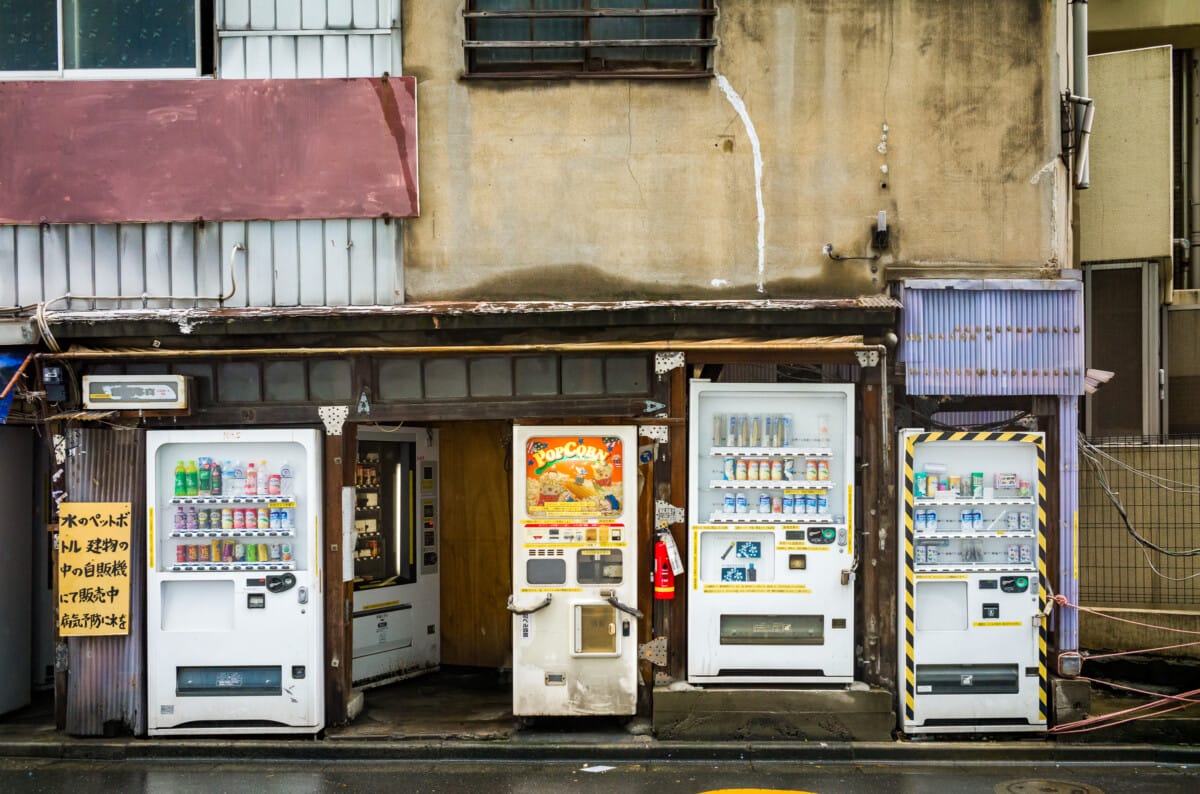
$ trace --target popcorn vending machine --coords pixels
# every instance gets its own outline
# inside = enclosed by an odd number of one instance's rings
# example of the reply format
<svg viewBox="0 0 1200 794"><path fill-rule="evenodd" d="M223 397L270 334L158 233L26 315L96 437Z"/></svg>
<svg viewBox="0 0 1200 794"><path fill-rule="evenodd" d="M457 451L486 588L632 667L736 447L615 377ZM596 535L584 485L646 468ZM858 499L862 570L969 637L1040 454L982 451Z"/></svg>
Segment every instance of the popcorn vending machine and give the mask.
<svg viewBox="0 0 1200 794"><path fill-rule="evenodd" d="M1045 440L1043 432L931 432L906 429L900 433L901 475L899 514L901 518L899 618L903 631L898 664L903 673L899 705L904 733L1041 731L1047 727L1046 603L1045 576Z"/></svg>
<svg viewBox="0 0 1200 794"><path fill-rule="evenodd" d="M637 509L637 429L631 426L549 427L516 426L513 437L514 462L513 591L507 606L513 614L513 714L518 717L551 716L630 715L636 713L637 687L638 588Z"/></svg>
<svg viewBox="0 0 1200 794"><path fill-rule="evenodd" d="M256 733L316 733L323 727L324 701L320 548L321 487L319 431L306 429L230 429L147 432L147 596L148 717L149 735Z"/></svg>
<svg viewBox="0 0 1200 794"><path fill-rule="evenodd" d="M855 540L853 523L854 423L853 386L837 384L744 384L691 382L689 497L690 557L688 608L688 680L692 683L849 683L853 681Z"/></svg>

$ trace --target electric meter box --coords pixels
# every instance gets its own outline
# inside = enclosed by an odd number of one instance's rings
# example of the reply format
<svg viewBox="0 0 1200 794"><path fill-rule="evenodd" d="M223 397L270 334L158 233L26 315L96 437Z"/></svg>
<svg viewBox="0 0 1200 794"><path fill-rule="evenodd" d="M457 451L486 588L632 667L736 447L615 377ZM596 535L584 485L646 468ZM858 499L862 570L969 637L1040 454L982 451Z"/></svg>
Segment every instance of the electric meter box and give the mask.
<svg viewBox="0 0 1200 794"><path fill-rule="evenodd" d="M688 681L695 684L774 683L844 684L853 681L855 543L853 521L853 386L836 384L731 384L694 380L690 388L689 460Z"/></svg>
<svg viewBox="0 0 1200 794"><path fill-rule="evenodd" d="M1047 680L1045 608L1045 434L1020 432L933 432L906 430L900 432L900 564L899 625L903 627L898 659L905 687L899 693L903 732L910 734L1040 731L1047 727Z"/></svg>

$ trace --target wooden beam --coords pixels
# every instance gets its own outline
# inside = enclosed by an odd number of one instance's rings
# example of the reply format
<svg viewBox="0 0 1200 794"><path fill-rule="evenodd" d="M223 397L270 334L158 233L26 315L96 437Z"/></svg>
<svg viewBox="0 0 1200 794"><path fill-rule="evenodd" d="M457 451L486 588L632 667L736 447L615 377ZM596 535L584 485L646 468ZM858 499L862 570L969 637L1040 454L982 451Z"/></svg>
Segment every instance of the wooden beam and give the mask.
<svg viewBox="0 0 1200 794"><path fill-rule="evenodd" d="M670 603L666 629L668 641L668 671L670 676L678 681L685 681L687 676L687 581L691 570L685 570L682 579L676 582L675 597ZM688 438L685 426L681 428L672 427L668 448L670 472L668 503L687 511ZM670 370L668 410L669 416L676 419L687 419L688 379L686 366ZM683 523L673 524L669 528L677 546L687 561L689 545L686 518Z"/></svg>
<svg viewBox="0 0 1200 794"><path fill-rule="evenodd" d="M325 725L330 726L346 723L352 684L352 582L343 582L343 557L346 552L342 547L342 530L341 494L343 486L353 486L355 442L355 423L348 422L343 425L342 435L325 435L324 440L324 528L323 545L325 697Z"/></svg>

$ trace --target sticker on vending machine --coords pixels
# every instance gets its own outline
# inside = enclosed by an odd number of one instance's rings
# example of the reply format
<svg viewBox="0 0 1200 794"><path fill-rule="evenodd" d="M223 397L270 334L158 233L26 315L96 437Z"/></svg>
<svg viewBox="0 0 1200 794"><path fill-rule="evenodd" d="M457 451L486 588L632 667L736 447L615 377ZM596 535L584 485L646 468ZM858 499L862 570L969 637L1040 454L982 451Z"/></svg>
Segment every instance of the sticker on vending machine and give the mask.
<svg viewBox="0 0 1200 794"><path fill-rule="evenodd" d="M614 515L620 513L623 479L623 446L620 438L605 436L573 436L567 437L539 436L530 439L526 447L526 508L528 515L558 517Z"/></svg>

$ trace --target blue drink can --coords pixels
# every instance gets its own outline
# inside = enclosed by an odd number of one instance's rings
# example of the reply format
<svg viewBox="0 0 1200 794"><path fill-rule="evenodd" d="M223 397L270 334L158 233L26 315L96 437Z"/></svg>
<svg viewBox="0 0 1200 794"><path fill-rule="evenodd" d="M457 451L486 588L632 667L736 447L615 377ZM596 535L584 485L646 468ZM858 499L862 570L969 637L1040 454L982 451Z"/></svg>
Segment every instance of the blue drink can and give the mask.
<svg viewBox="0 0 1200 794"><path fill-rule="evenodd" d="M816 512L819 514L824 514L828 512L828 495L825 493L821 493L816 496Z"/></svg>
<svg viewBox="0 0 1200 794"><path fill-rule="evenodd" d="M723 512L732 514L736 512L736 498L734 494L725 494L723 501Z"/></svg>
<svg viewBox="0 0 1200 794"><path fill-rule="evenodd" d="M782 509L784 514L791 514L795 512L795 500L794 496L786 494L782 498Z"/></svg>

